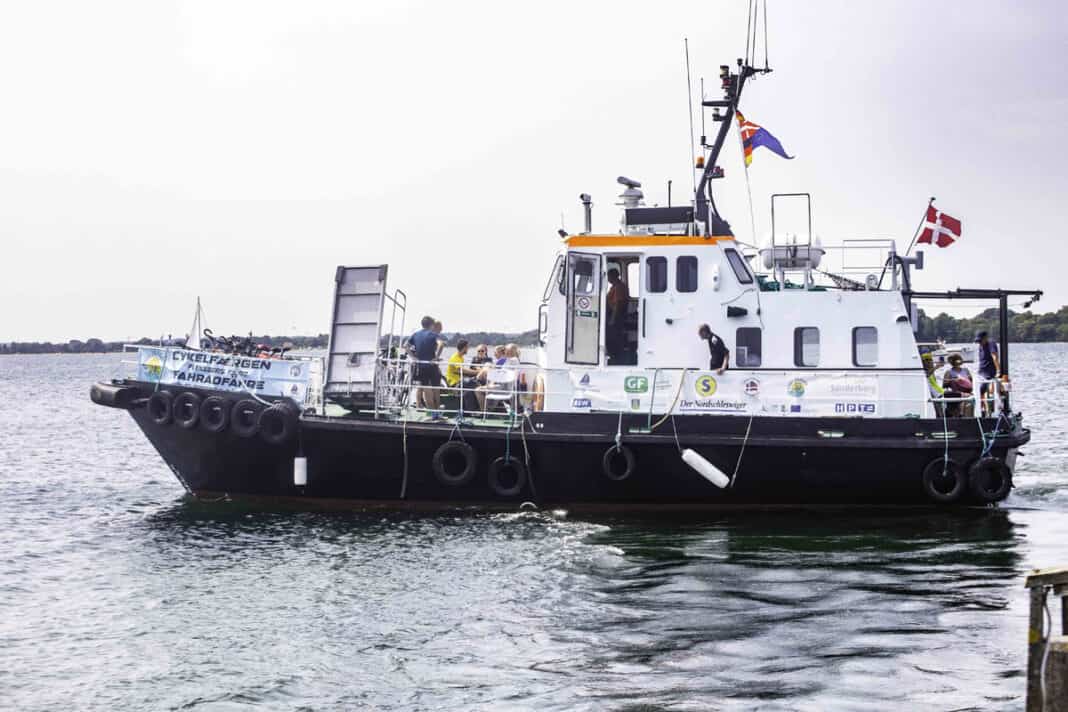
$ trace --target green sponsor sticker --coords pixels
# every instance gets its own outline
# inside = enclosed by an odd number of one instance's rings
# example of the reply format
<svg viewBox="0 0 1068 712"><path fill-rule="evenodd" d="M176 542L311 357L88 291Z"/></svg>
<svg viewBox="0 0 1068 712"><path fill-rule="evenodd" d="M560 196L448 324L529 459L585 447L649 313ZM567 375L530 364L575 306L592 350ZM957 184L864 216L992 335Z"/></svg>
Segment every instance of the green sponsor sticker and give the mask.
<svg viewBox="0 0 1068 712"><path fill-rule="evenodd" d="M648 379L644 376L627 376L624 381L624 389L626 393L644 393L648 392Z"/></svg>

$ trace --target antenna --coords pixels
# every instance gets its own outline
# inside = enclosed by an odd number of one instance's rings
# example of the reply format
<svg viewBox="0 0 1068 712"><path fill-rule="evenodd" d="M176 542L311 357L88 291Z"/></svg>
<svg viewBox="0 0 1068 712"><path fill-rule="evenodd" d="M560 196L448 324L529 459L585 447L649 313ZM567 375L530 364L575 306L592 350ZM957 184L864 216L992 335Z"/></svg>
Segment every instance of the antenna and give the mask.
<svg viewBox="0 0 1068 712"><path fill-rule="evenodd" d="M690 68L690 62L688 46L688 38L684 38L686 68L688 103L689 110L690 150L688 162L690 169L693 193L696 194L696 179L693 164L695 151L694 138L694 127L692 97L692 84Z"/></svg>
<svg viewBox="0 0 1068 712"><path fill-rule="evenodd" d="M768 61L767 18L767 0L764 0L763 4L764 10L764 41L765 59L764 68L765 72L770 71Z"/></svg>
<svg viewBox="0 0 1068 712"><path fill-rule="evenodd" d="M703 149L706 144L706 131L705 126L704 101L705 96L704 79L702 76L700 80L701 96L701 138L700 142Z"/></svg>

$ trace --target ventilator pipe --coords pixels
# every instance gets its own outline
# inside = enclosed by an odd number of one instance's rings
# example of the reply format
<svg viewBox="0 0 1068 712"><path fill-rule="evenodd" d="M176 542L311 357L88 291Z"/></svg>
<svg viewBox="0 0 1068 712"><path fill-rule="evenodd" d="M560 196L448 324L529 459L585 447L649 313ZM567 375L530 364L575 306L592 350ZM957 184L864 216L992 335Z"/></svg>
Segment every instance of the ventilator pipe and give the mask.
<svg viewBox="0 0 1068 712"><path fill-rule="evenodd" d="M302 456L294 458L293 475L294 485L304 487L307 483L307 458Z"/></svg>
<svg viewBox="0 0 1068 712"><path fill-rule="evenodd" d="M592 198L589 194L583 193L579 195L584 208L584 234L590 234L592 231Z"/></svg>
<svg viewBox="0 0 1068 712"><path fill-rule="evenodd" d="M681 456L683 461L709 481L716 486L722 489L727 487L730 482L730 478L718 468L700 455L692 449L687 448L682 451Z"/></svg>

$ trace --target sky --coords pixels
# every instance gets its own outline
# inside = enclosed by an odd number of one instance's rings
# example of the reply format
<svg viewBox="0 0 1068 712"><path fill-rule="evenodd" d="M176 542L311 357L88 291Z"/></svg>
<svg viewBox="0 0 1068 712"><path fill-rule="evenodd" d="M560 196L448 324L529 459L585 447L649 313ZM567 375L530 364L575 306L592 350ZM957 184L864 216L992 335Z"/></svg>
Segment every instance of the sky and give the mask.
<svg viewBox="0 0 1068 712"><path fill-rule="evenodd" d="M581 231L580 192L593 194L595 231L618 230L618 175L642 180L648 203L665 203L667 180L673 180L673 202L688 200L691 169L683 40L689 38L695 102L702 75L714 99L718 67L744 53L746 1L580 3L420 2L103 2L4 3L0 8L0 341L132 338L187 331L198 295L215 333L313 334L328 331L335 266L389 263L389 284L408 293L411 323L426 312L443 320L446 331L535 329L538 301L560 242L556 230ZM1068 281L1063 279L1068 109L1068 15L1058 2L850 2L768 0L768 55L773 72L747 86L741 110L782 140L793 161L758 149L749 173L758 243L767 239L771 193L811 192L814 230L827 245L858 237L890 237L907 246L929 198L964 224L964 238L950 249L930 251L916 288L993 287L1045 289L1038 312L1068 304ZM717 203L741 240L755 239L740 152L734 139L724 151Z"/></svg>

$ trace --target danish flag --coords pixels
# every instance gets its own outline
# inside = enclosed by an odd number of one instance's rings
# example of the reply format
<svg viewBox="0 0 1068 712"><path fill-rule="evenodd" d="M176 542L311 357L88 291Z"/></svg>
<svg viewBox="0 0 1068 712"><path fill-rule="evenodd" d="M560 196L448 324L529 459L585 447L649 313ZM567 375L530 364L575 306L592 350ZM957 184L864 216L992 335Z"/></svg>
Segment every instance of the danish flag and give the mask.
<svg viewBox="0 0 1068 712"><path fill-rule="evenodd" d="M935 244L939 247L946 247L952 244L961 237L962 226L960 220L950 216L936 209L933 205L929 205L926 214L926 223L917 243Z"/></svg>

